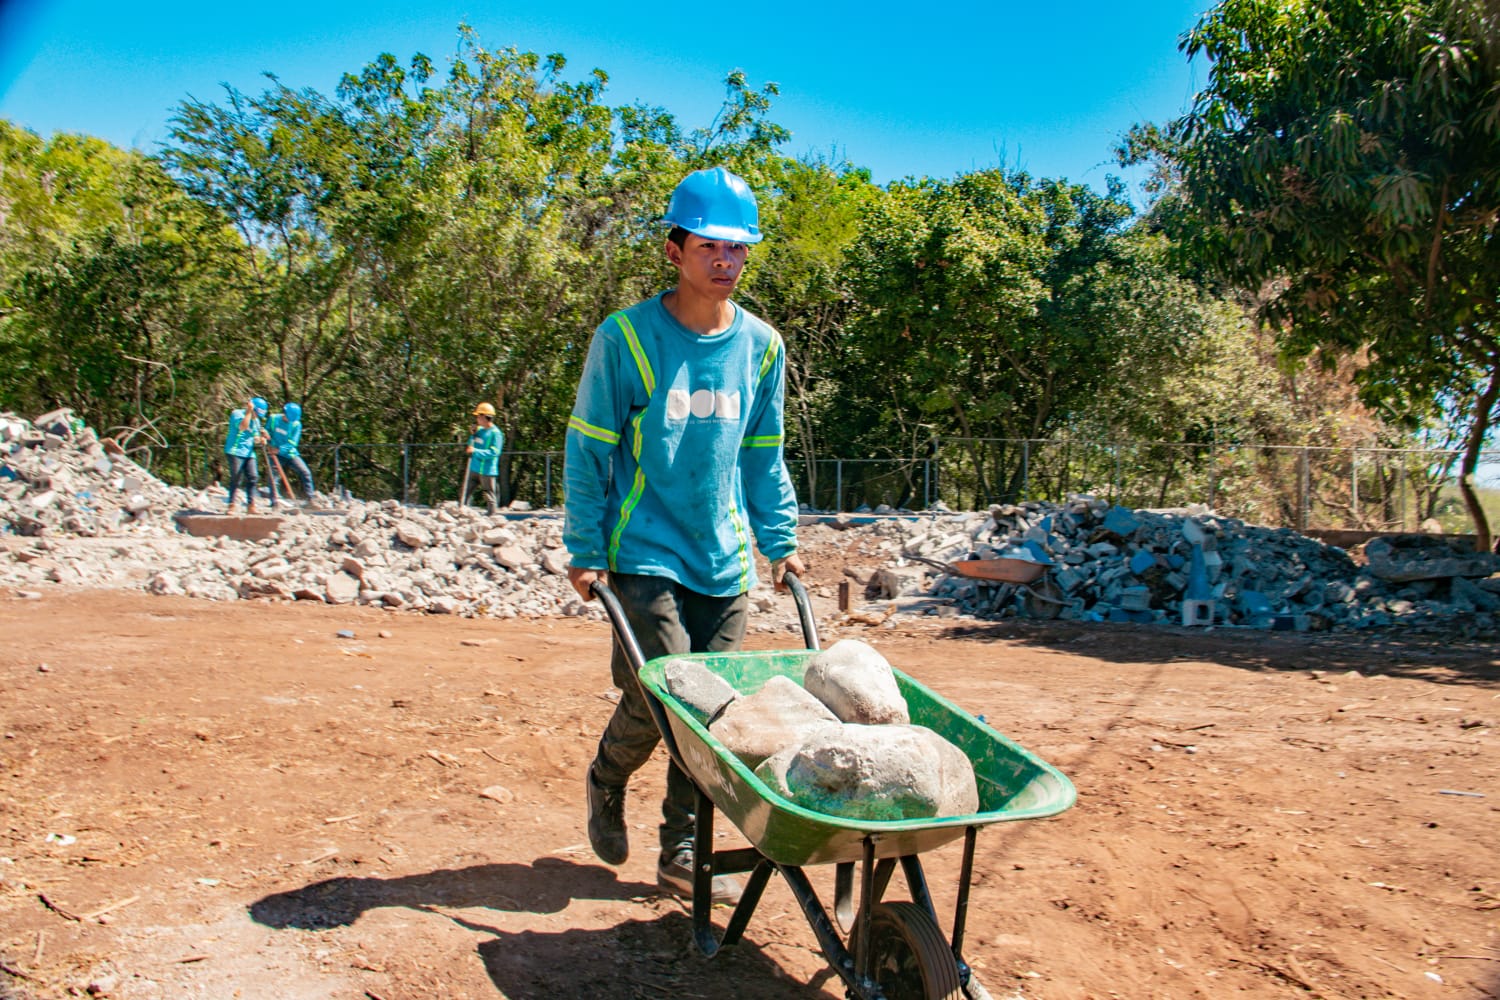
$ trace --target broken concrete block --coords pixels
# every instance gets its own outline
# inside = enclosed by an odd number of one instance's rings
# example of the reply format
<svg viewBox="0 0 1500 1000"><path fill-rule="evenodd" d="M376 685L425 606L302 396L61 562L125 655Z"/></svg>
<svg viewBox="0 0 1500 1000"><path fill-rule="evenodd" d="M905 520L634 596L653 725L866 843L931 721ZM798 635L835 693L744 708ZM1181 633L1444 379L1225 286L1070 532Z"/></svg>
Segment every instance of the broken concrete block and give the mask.
<svg viewBox="0 0 1500 1000"><path fill-rule="evenodd" d="M1131 586L1121 588L1117 600L1118 606L1128 611L1148 611L1151 607L1151 595L1150 588L1145 586Z"/></svg>
<svg viewBox="0 0 1500 1000"><path fill-rule="evenodd" d="M926 581L929 571L921 566L889 566L878 569L872 582L877 592L877 597L886 599L921 593L926 590Z"/></svg>
<svg viewBox="0 0 1500 1000"><path fill-rule="evenodd" d="M571 557L566 548L549 548L543 550L540 559L540 564L545 572L557 576L566 576L571 562Z"/></svg>
<svg viewBox="0 0 1500 1000"><path fill-rule="evenodd" d="M831 710L841 721L871 725L892 723L903 724L909 722L908 706L901 694L889 662L871 646L857 639L843 639L809 657L805 664L803 686Z"/></svg>
<svg viewBox="0 0 1500 1000"><path fill-rule="evenodd" d="M358 597L360 589L360 581L344 572L338 572L330 575L325 585L324 598L329 604L343 604L350 603Z"/></svg>
<svg viewBox="0 0 1500 1000"><path fill-rule="evenodd" d="M1141 522L1129 509L1121 507L1111 507L1105 515L1101 526L1104 530L1123 538L1128 537L1140 528Z"/></svg>
<svg viewBox="0 0 1500 1000"><path fill-rule="evenodd" d="M696 660L678 658L663 665L663 675L666 689L675 699L693 712L700 723L706 725L739 695L729 683Z"/></svg>
<svg viewBox="0 0 1500 1000"><path fill-rule="evenodd" d="M800 745L809 734L823 727L838 727L838 720L825 705L790 678L776 674L758 692L731 700L718 719L708 727L711 734L753 768L784 747Z"/></svg>
<svg viewBox="0 0 1500 1000"><path fill-rule="evenodd" d="M480 537L482 542L490 547L516 544L518 540L516 533L507 527L498 526L485 529Z"/></svg>
<svg viewBox="0 0 1500 1000"><path fill-rule="evenodd" d="M397 539L404 544L413 549L421 548L431 545L433 541L433 537L430 531L420 525L409 522L401 522L396 525L395 534Z"/></svg>
<svg viewBox="0 0 1500 1000"><path fill-rule="evenodd" d="M530 552L517 544L497 546L493 551L493 556L496 562L508 569L515 571L532 564L533 560Z"/></svg>

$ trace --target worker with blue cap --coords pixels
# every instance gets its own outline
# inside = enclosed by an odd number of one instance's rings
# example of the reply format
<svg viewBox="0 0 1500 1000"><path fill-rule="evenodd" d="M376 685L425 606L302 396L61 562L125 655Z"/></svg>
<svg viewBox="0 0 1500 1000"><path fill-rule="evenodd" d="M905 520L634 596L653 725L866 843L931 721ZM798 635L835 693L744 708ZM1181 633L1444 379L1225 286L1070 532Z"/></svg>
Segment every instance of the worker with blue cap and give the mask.
<svg viewBox="0 0 1500 1000"><path fill-rule="evenodd" d="M571 555L570 582L584 600L591 600L593 583L608 579L648 660L661 655L737 649L745 633L749 591L757 582L751 540L770 563L776 589L784 589L784 573L804 571L794 535L799 516L795 494L783 457L785 347L776 330L732 301L752 244L761 242L756 199L745 180L718 166L691 173L676 187L667 209L666 259L677 272L676 286L605 319L592 336L566 435L565 543ZM610 670L621 695L586 776L589 841L601 860L619 866L629 856L623 809L627 779L648 761L660 736L623 652L615 643ZM658 887L682 897L692 896L696 789L675 763L669 763L657 872ZM734 902L742 892L738 881L726 874L712 879L713 902Z"/></svg>
<svg viewBox="0 0 1500 1000"><path fill-rule="evenodd" d="M253 397L246 407L231 410L224 448L229 466L229 477L227 506L228 512L233 513L236 491L243 486L247 514L254 514L257 491L257 468L255 447L266 439L264 421L268 413L268 404L262 397Z"/></svg>
<svg viewBox="0 0 1500 1000"><path fill-rule="evenodd" d="M303 431L301 405L294 402L285 402L281 413L271 417L269 423L269 461L283 469L291 469L297 476L305 497L312 500L314 493L313 477L305 461L300 455L300 441ZM277 470L273 468L271 472L274 492L274 475Z"/></svg>

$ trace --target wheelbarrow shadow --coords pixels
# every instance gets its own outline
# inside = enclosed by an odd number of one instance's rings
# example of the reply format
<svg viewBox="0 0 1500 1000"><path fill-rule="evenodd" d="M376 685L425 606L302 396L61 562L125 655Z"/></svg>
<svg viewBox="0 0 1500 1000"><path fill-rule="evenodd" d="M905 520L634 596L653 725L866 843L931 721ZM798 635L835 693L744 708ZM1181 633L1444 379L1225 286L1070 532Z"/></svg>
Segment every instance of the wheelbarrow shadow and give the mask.
<svg viewBox="0 0 1500 1000"><path fill-rule="evenodd" d="M737 1000L826 1000L823 984L837 978L825 967L805 982L792 979L776 961L746 939L709 961L695 949L690 916L675 911L647 920L626 920L612 927L555 932L503 930L450 910L484 910L539 914L560 912L577 899L625 901L656 893L654 884L619 880L613 869L545 856L531 863L493 863L391 878L338 877L262 897L248 907L254 922L275 929L323 930L354 925L366 911L384 907L400 907L441 916L469 930L490 936L476 947L488 975L501 994L515 1000L585 995L595 1000L630 1000L659 996L733 997Z"/></svg>
<svg viewBox="0 0 1500 1000"><path fill-rule="evenodd" d="M832 970L824 966L805 983L791 977L773 958L745 939L708 960L693 946L691 919L684 913L668 913L652 920L626 921L612 927L593 930L572 929L554 933L530 931L515 933L493 931L495 938L478 946L489 977L502 995L513 1000L552 1000L560 996L588 997L592 1000L635 1000L658 997L720 997L738 1000L826 1000L825 984L840 997L844 992Z"/></svg>

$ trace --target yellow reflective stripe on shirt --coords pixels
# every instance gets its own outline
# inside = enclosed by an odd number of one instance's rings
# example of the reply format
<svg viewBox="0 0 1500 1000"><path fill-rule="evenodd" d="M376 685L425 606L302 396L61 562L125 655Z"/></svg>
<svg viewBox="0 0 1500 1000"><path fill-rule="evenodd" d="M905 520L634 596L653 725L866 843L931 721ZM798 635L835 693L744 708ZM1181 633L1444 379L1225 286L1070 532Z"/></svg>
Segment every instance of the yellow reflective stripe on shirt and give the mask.
<svg viewBox="0 0 1500 1000"><path fill-rule="evenodd" d="M576 415L571 415L568 422L568 427L586 436L611 445L617 445L621 439L619 434L588 423L584 421Z"/></svg>
<svg viewBox="0 0 1500 1000"><path fill-rule="evenodd" d="M741 568L739 583L739 593L745 593L749 588L748 581L751 569L746 533L739 514L737 507L732 504L729 510L729 517L735 529L738 545L737 553Z"/></svg>
<svg viewBox="0 0 1500 1000"><path fill-rule="evenodd" d="M762 358L758 378L764 378L773 365L781 345L781 338L773 333L772 337Z"/></svg>
<svg viewBox="0 0 1500 1000"><path fill-rule="evenodd" d="M611 534L608 552L608 564L611 571L615 570L618 552L623 534L633 511L644 492L646 481L644 473L639 461L643 443L641 423L645 415L644 410L631 421L634 433L631 446L632 454L636 462L636 470L630 492L622 503L619 518Z"/></svg>
<svg viewBox="0 0 1500 1000"><path fill-rule="evenodd" d="M623 333L640 375L648 397L654 394L655 384L653 371L635 330L627 315L623 312L613 315Z"/></svg>
<svg viewBox="0 0 1500 1000"><path fill-rule="evenodd" d="M742 448L777 447L783 443L783 435L765 435L763 436L757 436L747 437L742 440Z"/></svg>

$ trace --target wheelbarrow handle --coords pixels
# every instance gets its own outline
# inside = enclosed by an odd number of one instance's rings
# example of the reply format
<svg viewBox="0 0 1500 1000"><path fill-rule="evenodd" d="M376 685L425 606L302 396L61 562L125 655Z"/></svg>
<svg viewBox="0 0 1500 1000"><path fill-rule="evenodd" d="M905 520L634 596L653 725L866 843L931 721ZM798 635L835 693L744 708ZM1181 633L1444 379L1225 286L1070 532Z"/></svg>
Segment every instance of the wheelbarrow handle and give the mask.
<svg viewBox="0 0 1500 1000"><path fill-rule="evenodd" d="M784 581L794 597L807 650L815 650L821 649L814 616L809 596L805 586L795 573L789 571L784 574Z"/></svg>

